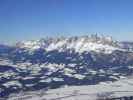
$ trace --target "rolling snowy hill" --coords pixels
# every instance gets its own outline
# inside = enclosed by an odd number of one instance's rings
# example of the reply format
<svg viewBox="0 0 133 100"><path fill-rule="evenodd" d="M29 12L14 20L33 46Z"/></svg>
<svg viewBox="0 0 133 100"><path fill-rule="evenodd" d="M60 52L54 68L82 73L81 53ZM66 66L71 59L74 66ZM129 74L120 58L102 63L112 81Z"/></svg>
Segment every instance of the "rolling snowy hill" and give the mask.
<svg viewBox="0 0 133 100"><path fill-rule="evenodd" d="M99 84L95 85L78 86L64 87L58 89L54 89L46 91L43 90L30 92L23 93L23 92L19 94L15 94L11 96L10 96L9 100L132 100L133 98L133 79L128 79L120 80L116 82L103 82Z"/></svg>

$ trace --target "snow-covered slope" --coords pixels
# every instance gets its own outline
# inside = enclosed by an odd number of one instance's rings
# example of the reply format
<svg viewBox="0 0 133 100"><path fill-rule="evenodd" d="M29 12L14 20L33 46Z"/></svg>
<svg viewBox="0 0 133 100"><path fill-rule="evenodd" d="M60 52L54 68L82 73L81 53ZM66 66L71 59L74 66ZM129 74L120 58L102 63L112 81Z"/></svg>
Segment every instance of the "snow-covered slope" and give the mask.
<svg viewBox="0 0 133 100"><path fill-rule="evenodd" d="M113 82L107 83L108 82L103 82L97 85L79 86L74 86L68 87L66 86L58 89L54 89L46 91L44 90L29 92L21 93L17 95L17 94L10 96L9 100L41 100L112 100L114 98L113 100L120 100L122 99L118 99L120 98L124 98L122 100L128 100L132 100L131 97L133 97L133 79L123 79L125 80L120 80L116 82L111 83ZM125 98L127 99L124 99Z"/></svg>

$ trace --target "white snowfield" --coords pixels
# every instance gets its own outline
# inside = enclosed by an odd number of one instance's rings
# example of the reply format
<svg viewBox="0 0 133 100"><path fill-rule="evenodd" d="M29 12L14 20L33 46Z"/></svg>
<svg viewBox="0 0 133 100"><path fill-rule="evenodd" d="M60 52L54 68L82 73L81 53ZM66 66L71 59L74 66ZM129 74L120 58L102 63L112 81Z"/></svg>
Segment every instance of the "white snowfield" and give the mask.
<svg viewBox="0 0 133 100"><path fill-rule="evenodd" d="M133 96L133 79L124 79L112 83L110 82L103 83L105 82L103 82L97 85L80 86L65 86L61 88L57 89L53 89L46 91L42 90L33 92L28 92L17 94L13 94L15 95L10 96L8 100L106 100L108 98L115 98L122 97L127 96L125 97L132 96Z"/></svg>

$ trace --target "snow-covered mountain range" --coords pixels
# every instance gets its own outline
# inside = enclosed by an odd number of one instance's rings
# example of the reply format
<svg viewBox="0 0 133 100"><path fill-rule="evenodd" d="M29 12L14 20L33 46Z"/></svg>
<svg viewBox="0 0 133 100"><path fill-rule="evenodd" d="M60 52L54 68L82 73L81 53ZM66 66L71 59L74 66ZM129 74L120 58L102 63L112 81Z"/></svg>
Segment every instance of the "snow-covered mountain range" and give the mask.
<svg viewBox="0 0 133 100"><path fill-rule="evenodd" d="M43 39L35 41L34 40L32 41L21 42L17 43L17 45L19 48L23 48L27 49L34 50L41 48L47 51L59 50L57 51L62 52L68 50L74 50L75 52L82 53L86 51L88 52L91 51L100 52L100 51L104 53L110 53L115 50L119 50L119 47L118 49L116 41L113 41L111 37L99 37L94 35L93 37L93 35L90 37L86 36L78 37L73 37L67 38L63 37L57 38L53 38Z"/></svg>
<svg viewBox="0 0 133 100"><path fill-rule="evenodd" d="M101 82L110 81L116 81L120 79L124 79L128 76L131 76L133 72L133 43L129 42L121 42L113 40L111 37L108 37L93 35L89 36L69 37L49 38L46 38L38 40L25 41L19 42L14 45L10 46L4 45L0 45L0 97L6 97L13 92L28 91L42 89L50 89L57 88L62 86L71 85L93 85L97 84Z"/></svg>

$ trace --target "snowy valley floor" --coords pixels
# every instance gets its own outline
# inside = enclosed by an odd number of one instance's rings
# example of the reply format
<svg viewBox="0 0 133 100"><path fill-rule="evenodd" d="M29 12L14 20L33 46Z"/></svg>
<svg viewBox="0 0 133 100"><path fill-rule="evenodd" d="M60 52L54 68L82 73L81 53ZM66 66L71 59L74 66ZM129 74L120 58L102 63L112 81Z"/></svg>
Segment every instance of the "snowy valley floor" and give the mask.
<svg viewBox="0 0 133 100"><path fill-rule="evenodd" d="M116 82L110 83L112 82L101 83L97 85L80 86L71 86L63 87L58 89L54 89L48 90L46 93L44 90L29 92L24 93L16 94L11 95L8 100L107 100L111 100L106 98L114 98L125 97L129 97L133 96L133 79L124 79ZM133 100L133 98L131 99L121 99L123 100ZM119 100L121 100L120 99L116 99Z"/></svg>

